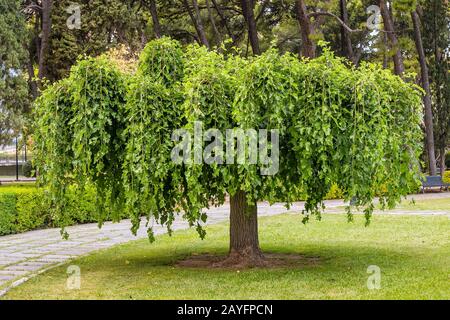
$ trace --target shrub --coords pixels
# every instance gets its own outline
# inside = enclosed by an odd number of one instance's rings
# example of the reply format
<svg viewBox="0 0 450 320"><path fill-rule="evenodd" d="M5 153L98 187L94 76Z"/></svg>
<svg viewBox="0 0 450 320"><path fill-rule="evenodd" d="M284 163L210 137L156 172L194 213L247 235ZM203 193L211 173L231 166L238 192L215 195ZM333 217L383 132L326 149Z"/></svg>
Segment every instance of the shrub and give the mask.
<svg viewBox="0 0 450 320"><path fill-rule="evenodd" d="M18 186L6 186L0 188L0 235L5 235L32 230L51 227L58 227L62 224L55 214L55 209L50 200L45 189L37 189L34 185L26 186L16 185ZM85 223L98 222L100 218L98 212L96 203L97 199L97 195L93 186L89 185L82 189L73 185L68 188L66 195L66 205L63 210L67 220L63 223L71 225L81 223ZM125 218L122 214L119 219ZM111 220L110 215L106 219Z"/></svg>
<svg viewBox="0 0 450 320"><path fill-rule="evenodd" d="M450 171L445 171L443 177L443 182L449 184L450 184Z"/></svg>
<svg viewBox="0 0 450 320"><path fill-rule="evenodd" d="M333 184L328 192L328 193L325 198L326 199L340 199L344 198L344 194L342 190L335 184Z"/></svg>
<svg viewBox="0 0 450 320"><path fill-rule="evenodd" d="M17 231L15 221L16 213L15 215L16 195L13 193L5 193L0 195L0 235L6 235L14 233Z"/></svg>
<svg viewBox="0 0 450 320"><path fill-rule="evenodd" d="M35 170L34 166L33 166L31 161L27 161L23 166L22 168L22 172L25 177L29 178L34 177L36 176L34 170Z"/></svg>

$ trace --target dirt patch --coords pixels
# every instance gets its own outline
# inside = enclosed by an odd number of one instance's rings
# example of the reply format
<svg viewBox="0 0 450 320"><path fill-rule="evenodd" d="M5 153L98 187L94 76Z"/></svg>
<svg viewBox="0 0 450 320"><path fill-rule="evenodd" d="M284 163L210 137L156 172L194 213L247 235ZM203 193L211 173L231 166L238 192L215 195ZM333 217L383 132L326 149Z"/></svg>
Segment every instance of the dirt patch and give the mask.
<svg viewBox="0 0 450 320"><path fill-rule="evenodd" d="M319 257L306 256L297 254L264 253L264 266L259 266L255 268L286 268L312 266L317 266L321 262ZM233 265L223 264L222 262L226 260L227 256L221 256L209 254L203 254L199 255L193 255L183 260L178 261L175 265L178 267L187 268L200 268L223 269L244 269L253 268L250 266L241 264Z"/></svg>

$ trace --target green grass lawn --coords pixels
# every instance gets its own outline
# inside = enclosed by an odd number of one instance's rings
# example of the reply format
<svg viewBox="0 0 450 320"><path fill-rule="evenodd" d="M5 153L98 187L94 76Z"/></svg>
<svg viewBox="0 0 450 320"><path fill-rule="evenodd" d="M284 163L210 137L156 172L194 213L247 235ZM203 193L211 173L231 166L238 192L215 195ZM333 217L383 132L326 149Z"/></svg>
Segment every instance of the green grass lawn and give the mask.
<svg viewBox="0 0 450 320"><path fill-rule="evenodd" d="M207 227L208 235L202 242L193 230L176 232L172 237L165 235L158 237L156 243L151 244L146 240L140 240L117 246L73 261L36 277L9 292L4 298L9 299L227 299L450 299L450 247L449 238L450 222L448 216L407 216L379 215L374 217L369 227L364 227L363 216L357 215L354 223L348 224L344 215L324 215L323 220L302 225L300 215L287 214L260 219L260 240L264 252L301 254L307 258L316 259L316 263L305 262L294 266L280 268L236 270L223 269L187 268L174 265L177 261L191 255L208 253L225 254L227 250L228 232L226 224ZM68 265L78 265L81 269L81 290L68 290L66 286ZM367 289L367 269L371 264L381 268L381 290L371 290Z"/></svg>
<svg viewBox="0 0 450 320"><path fill-rule="evenodd" d="M10 183L4 183L0 184L0 193L15 192L18 190L23 190L27 189L27 190L36 188L36 183L34 182L14 182Z"/></svg>
<svg viewBox="0 0 450 320"><path fill-rule="evenodd" d="M403 200L401 204L397 207L397 209L408 210L416 210L439 211L448 211L450 214L450 196L449 198L435 199L428 199L418 200L414 203L408 200Z"/></svg>

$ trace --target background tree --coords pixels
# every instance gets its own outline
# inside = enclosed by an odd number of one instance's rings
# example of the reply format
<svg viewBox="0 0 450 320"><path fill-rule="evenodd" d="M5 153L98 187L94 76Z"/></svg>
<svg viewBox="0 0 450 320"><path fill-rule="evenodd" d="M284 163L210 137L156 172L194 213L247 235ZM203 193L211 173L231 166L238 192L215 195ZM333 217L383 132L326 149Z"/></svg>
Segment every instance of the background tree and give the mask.
<svg viewBox="0 0 450 320"><path fill-rule="evenodd" d="M439 161L442 175L445 167L445 155L450 143L450 82L450 77L449 73L450 65L450 54L448 49L450 46L450 33L449 29L450 21L450 13L448 10L448 1L442 0L425 0L417 10L422 17L422 24L424 41L424 48L430 71L430 81L434 114L434 129L436 146L439 151Z"/></svg>
<svg viewBox="0 0 450 320"><path fill-rule="evenodd" d="M25 21L25 17L20 11L20 2L16 0L5 0L1 2L0 21L0 144L8 142L11 137L17 135L23 124L23 120L22 115L28 111L30 104L26 79L26 71L25 67L27 59L26 45L28 41Z"/></svg>

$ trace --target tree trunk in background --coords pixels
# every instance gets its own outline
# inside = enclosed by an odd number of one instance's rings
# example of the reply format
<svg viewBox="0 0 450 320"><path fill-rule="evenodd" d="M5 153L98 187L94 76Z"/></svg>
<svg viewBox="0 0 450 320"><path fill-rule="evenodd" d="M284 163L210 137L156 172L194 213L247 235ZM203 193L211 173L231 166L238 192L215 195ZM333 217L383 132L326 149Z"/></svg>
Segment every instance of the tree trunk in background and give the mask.
<svg viewBox="0 0 450 320"><path fill-rule="evenodd" d="M29 57L27 64L28 78L28 82L29 88L33 101L38 97L38 87L36 82L34 78L35 78L34 68L33 66L34 56L32 53L32 47L33 43L31 43L28 49ZM31 41L34 42L34 39Z"/></svg>
<svg viewBox="0 0 450 320"><path fill-rule="evenodd" d="M445 150L446 151L445 147L440 149L440 166L441 170L440 175L443 176L445 172L446 168L445 158L446 156Z"/></svg>
<svg viewBox="0 0 450 320"><path fill-rule="evenodd" d="M436 175L436 162L434 142L433 117L432 110L431 92L430 87L428 71L422 40L419 17L416 11L412 11L411 16L413 21L415 42L419 58L421 73L421 79L422 87L425 91L425 95L423 99L424 103L425 113L425 122L426 140L429 163L429 169L431 175Z"/></svg>
<svg viewBox="0 0 450 320"><path fill-rule="evenodd" d="M311 23L307 14L306 4L305 4L304 0L298 0L296 5L297 9L297 16L300 27L301 36L302 42L302 47L300 53L301 56L309 58L314 58L316 54L316 46L310 37L314 33L314 29Z"/></svg>
<svg viewBox="0 0 450 320"><path fill-rule="evenodd" d="M236 42L236 37L233 33L223 12L218 5L216 1L217 0L212 0L213 5L221 19L221 21L223 25L226 29L228 34L232 40L234 45Z"/></svg>
<svg viewBox="0 0 450 320"><path fill-rule="evenodd" d="M222 37L215 23L214 18L212 12L211 6L210 5L209 0L206 0L205 3L207 7L208 12L208 16L212 27L218 44L220 44L222 41Z"/></svg>
<svg viewBox="0 0 450 320"><path fill-rule="evenodd" d="M149 5L150 12L152 17L153 27L154 33L156 38L160 38L162 36L161 27L159 21L156 4L155 0L150 0Z"/></svg>
<svg viewBox="0 0 450 320"><path fill-rule="evenodd" d="M342 26L341 27L341 32L342 44L341 42L342 52L345 57L346 57L356 65L356 61L352 46L352 44L350 34L346 28ZM349 25L349 21L346 0L340 0L340 9L341 19L348 27Z"/></svg>
<svg viewBox="0 0 450 320"><path fill-rule="evenodd" d="M246 195L244 191L239 191L230 197L230 242L229 255L225 261L220 264L226 266L263 266L265 262L264 257L259 246L258 233L257 210L256 203L253 207L248 205Z"/></svg>
<svg viewBox="0 0 450 320"><path fill-rule="evenodd" d="M258 37L256 23L254 15L254 4L253 0L241 0L241 4L243 15L247 25L248 33L248 38L251 45L252 49L254 55L259 55L261 54Z"/></svg>
<svg viewBox="0 0 450 320"><path fill-rule="evenodd" d="M379 0L379 5L384 25L384 29L387 34L390 43L390 47L396 52L393 57L394 63L394 68L395 74L400 75L404 74L404 66L402 57L394 27L393 21L391 17L390 11L386 4L385 0Z"/></svg>
<svg viewBox="0 0 450 320"><path fill-rule="evenodd" d="M209 49L210 47L209 43L206 36L203 26L197 0L192 0L192 4L194 9L194 13L193 13L187 0L183 0L183 2L188 13L193 23L199 37L201 44L205 46Z"/></svg>
<svg viewBox="0 0 450 320"><path fill-rule="evenodd" d="M192 0L193 5L195 13L197 23L198 27L199 35L202 42L207 48L210 48L210 46L205 33L203 25L199 8L197 0Z"/></svg>
<svg viewBox="0 0 450 320"><path fill-rule="evenodd" d="M384 49L383 58L383 69L387 69L388 67L388 54L387 50L388 48L387 37L386 33L384 33L383 38Z"/></svg>
<svg viewBox="0 0 450 320"><path fill-rule="evenodd" d="M40 48L39 57L39 65L38 78L43 79L47 75L46 64L46 58L48 50L51 30L51 20L52 0L42 0L42 28Z"/></svg>

